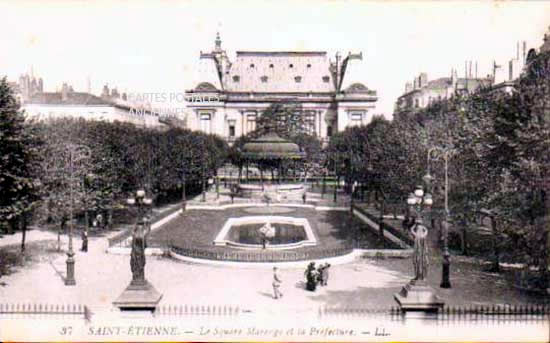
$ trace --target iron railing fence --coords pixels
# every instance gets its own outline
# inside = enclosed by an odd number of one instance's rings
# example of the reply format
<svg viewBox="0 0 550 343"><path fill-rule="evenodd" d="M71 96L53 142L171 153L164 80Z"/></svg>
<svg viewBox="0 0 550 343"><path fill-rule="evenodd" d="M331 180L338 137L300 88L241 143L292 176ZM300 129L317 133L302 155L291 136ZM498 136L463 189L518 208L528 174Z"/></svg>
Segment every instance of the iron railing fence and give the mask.
<svg viewBox="0 0 550 343"><path fill-rule="evenodd" d="M192 316L196 315L205 316L237 316L244 312L243 310L237 306L217 305L163 305L158 307L155 311L155 316Z"/></svg>
<svg viewBox="0 0 550 343"><path fill-rule="evenodd" d="M409 318L431 319L441 321L489 321L493 322L526 321L550 320L550 303L534 304L502 305L475 305L453 306L445 306L439 311L431 313L427 312L408 312L397 306L372 308L336 307L319 307L318 312L318 317L333 317L337 316L354 317L382 317L394 320L401 320ZM414 314L410 318L408 314Z"/></svg>
<svg viewBox="0 0 550 343"><path fill-rule="evenodd" d="M208 248L184 247L169 245L169 251L175 254L187 257L223 261L246 262L279 262L302 261L314 260L324 258L335 257L344 255L353 252L354 244L349 241L337 246L325 248L319 248L303 251L272 250L268 252L266 251L251 251L245 250L223 251L209 250Z"/></svg>
<svg viewBox="0 0 550 343"><path fill-rule="evenodd" d="M88 321L91 319L92 313L88 306L79 304L78 305L72 304L38 304L34 303L32 304L28 303L20 304L21 303L13 304L6 303L4 304L0 304L0 316L5 317L13 317L17 318L22 317L40 317L38 318L54 316L57 317L64 317L68 316L75 317L82 317Z"/></svg>

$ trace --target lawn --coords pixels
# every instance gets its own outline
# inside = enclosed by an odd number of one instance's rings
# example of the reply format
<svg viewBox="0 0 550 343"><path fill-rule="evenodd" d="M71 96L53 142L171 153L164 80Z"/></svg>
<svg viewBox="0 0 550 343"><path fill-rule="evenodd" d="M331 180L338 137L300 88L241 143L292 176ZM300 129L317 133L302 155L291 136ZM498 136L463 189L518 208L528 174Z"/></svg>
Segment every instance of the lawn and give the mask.
<svg viewBox="0 0 550 343"><path fill-rule="evenodd" d="M236 209L218 210L188 210L182 215L168 223L161 228L152 232L149 241L151 245L161 245L165 246L170 244L182 247L188 247L203 248L211 251L217 249L232 249L223 247L214 247L212 242L228 218L235 217L249 216L254 215L241 208ZM308 208L293 208L291 213L284 213L284 216L300 217L308 220L318 242L316 246L297 249L319 249L332 248L353 242L354 237L358 247L366 249L399 248L390 242L381 242L377 234L371 231L365 224L355 217L351 218L349 212L343 211L318 211Z"/></svg>

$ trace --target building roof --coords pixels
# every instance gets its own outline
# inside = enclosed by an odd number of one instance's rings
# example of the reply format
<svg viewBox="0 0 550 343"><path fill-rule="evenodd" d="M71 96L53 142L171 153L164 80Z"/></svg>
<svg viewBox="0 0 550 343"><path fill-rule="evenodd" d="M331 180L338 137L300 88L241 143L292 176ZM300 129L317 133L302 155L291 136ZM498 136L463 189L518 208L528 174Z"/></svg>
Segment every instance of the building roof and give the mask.
<svg viewBox="0 0 550 343"><path fill-rule="evenodd" d="M326 52L318 51L238 51L236 58L224 76L224 82L225 90L235 92L331 92L335 91L330 68L330 62L326 56Z"/></svg>
<svg viewBox="0 0 550 343"><path fill-rule="evenodd" d="M158 116L158 114L146 108L140 107L135 107L130 104L120 103L124 101L117 99L105 99L86 92L78 92L70 91L66 93L66 99L63 99L62 92L46 92L33 94L25 103L28 104L44 105L79 106L109 106L128 111L134 111L151 115Z"/></svg>
<svg viewBox="0 0 550 343"><path fill-rule="evenodd" d="M267 159L298 158L304 157L304 154L298 145L280 137L278 134L272 131L269 131L251 142L244 144L242 151L245 158L250 160Z"/></svg>
<svg viewBox="0 0 550 343"><path fill-rule="evenodd" d="M91 106L94 105L115 106L115 104L109 101L103 99L92 94L81 92L66 92L66 99L63 99L62 92L44 92L42 93L37 93L31 96L27 103L30 104L62 105L87 105Z"/></svg>
<svg viewBox="0 0 550 343"><path fill-rule="evenodd" d="M444 90L448 88L453 86L451 77L443 77L441 78L435 79L428 82L425 86L418 88L412 90L400 96L399 98L407 97L407 96L416 92L420 92L430 90ZM456 83L457 89L468 89L468 91L474 91L481 86L487 86L491 85L493 81L492 78L457 78Z"/></svg>

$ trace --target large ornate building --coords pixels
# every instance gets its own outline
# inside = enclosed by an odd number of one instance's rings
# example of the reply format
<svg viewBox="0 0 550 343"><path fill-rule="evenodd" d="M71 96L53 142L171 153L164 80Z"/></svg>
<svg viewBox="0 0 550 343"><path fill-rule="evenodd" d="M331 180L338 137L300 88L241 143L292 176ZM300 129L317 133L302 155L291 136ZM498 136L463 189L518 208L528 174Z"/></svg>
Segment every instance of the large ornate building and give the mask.
<svg viewBox="0 0 550 343"><path fill-rule="evenodd" d="M377 98L376 91L368 89L363 83L355 82L347 72L352 60L362 60L362 54L349 54L344 59L337 54L334 61L329 60L325 51L236 51L236 57L232 62L221 46L221 39L217 34L214 51L200 54L200 81L194 89L186 90L189 111L186 121L189 128L219 135L231 142L238 137L247 134L255 129L256 120L267 107L274 103L297 103L302 107L301 113L306 117L311 133L325 140L335 132L344 130L347 126L367 124L370 120Z"/></svg>

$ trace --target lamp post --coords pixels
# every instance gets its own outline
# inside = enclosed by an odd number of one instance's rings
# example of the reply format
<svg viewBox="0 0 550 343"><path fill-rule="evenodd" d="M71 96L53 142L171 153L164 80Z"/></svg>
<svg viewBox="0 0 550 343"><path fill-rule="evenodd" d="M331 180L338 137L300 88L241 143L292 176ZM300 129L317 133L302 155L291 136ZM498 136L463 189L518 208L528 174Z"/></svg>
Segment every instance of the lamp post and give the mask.
<svg viewBox="0 0 550 343"><path fill-rule="evenodd" d="M205 166L203 162L201 175L202 179L202 193L201 202L205 202L206 200L206 179Z"/></svg>
<svg viewBox="0 0 550 343"><path fill-rule="evenodd" d="M69 286L76 285L75 274L75 264L72 235L74 228L73 218L74 204L73 182L74 178L74 165L90 157L91 155L91 150L88 146L74 144L70 144L67 146L69 154L69 165L68 169L69 175L69 194L70 198L69 217L69 239L66 264L66 272L65 285Z"/></svg>
<svg viewBox="0 0 550 343"><path fill-rule="evenodd" d="M325 198L324 197L326 190L326 179L328 175L328 168L324 170L322 184L321 194L321 198Z"/></svg>
<svg viewBox="0 0 550 343"><path fill-rule="evenodd" d="M339 180L337 176L338 172L337 163L338 165L338 157L339 157L337 152L335 152L334 155L336 157L334 160L334 168L335 180L333 192L333 202L336 203L337 201L337 191Z"/></svg>
<svg viewBox="0 0 550 343"><path fill-rule="evenodd" d="M444 203L445 219L443 229L444 229L443 236L443 249L442 272L442 278L440 286L442 288L451 288L450 277L450 254L448 246L449 225L450 219L450 212L448 202L449 185L448 166L449 159L456 153L455 149L448 147L444 148L440 147L432 147L428 152L428 172L427 176L429 176L430 159L443 159L444 163Z"/></svg>

